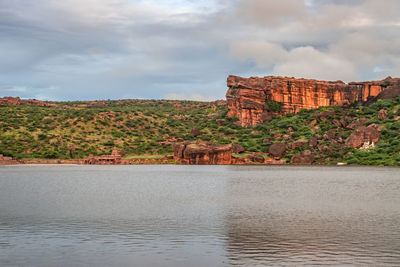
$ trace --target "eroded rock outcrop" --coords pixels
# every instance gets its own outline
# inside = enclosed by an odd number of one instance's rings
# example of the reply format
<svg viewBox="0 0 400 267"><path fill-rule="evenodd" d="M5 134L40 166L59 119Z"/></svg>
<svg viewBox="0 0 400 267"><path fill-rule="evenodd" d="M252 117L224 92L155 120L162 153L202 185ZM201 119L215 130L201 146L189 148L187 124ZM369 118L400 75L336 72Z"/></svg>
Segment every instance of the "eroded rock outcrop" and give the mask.
<svg viewBox="0 0 400 267"><path fill-rule="evenodd" d="M54 106L57 104L50 102L45 102L40 100L32 99L21 99L18 97L3 97L1 98L0 99L0 105L25 105L44 106Z"/></svg>
<svg viewBox="0 0 400 267"><path fill-rule="evenodd" d="M208 164L215 165L219 165L232 164L232 159L233 145L221 145L205 142L187 142L185 143L178 143L173 145L174 155L174 159L179 163L185 164L208 165Z"/></svg>
<svg viewBox="0 0 400 267"><path fill-rule="evenodd" d="M286 147L287 146L283 143L275 143L270 146L268 151L270 155L274 157L275 158L282 158L285 153Z"/></svg>
<svg viewBox="0 0 400 267"><path fill-rule="evenodd" d="M291 164L300 165L311 165L314 161L314 157L311 152L312 151L306 150L301 153L302 154L296 155L294 155L291 159Z"/></svg>
<svg viewBox="0 0 400 267"><path fill-rule="evenodd" d="M380 133L376 127L372 126L367 127L361 126L363 127L360 127L356 130L346 139L345 143L347 147L355 148L359 148L368 146L372 145L373 146L379 141Z"/></svg>
<svg viewBox="0 0 400 267"><path fill-rule="evenodd" d="M331 82L308 79L300 79L284 77L267 76L262 78L257 77L245 78L234 76L228 76L227 83L229 89L226 95L228 110L228 116L233 116L239 118L241 126L252 126L270 120L272 115L291 113L296 113L303 109L313 109L324 106L343 105L354 103L354 102L363 103L379 98L395 97L399 95L400 79L393 79L389 77L382 81L360 82L354 82L347 84L340 81Z"/></svg>

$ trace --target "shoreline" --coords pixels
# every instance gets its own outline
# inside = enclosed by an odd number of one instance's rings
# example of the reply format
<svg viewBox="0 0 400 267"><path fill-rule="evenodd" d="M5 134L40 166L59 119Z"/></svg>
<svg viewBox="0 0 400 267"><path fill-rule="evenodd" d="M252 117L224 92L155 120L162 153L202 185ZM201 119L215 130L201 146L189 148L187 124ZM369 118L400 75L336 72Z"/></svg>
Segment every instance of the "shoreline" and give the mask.
<svg viewBox="0 0 400 267"><path fill-rule="evenodd" d="M134 164L84 164L62 163L22 163L6 164L0 163L0 168L4 166L4 167L17 166L129 166L148 165L152 165L189 166L268 166L291 167L370 167L395 168L400 169L400 166L395 166L373 165L351 165L329 164L331 165L323 164L274 164L251 163L249 164L187 164L165 163L162 164L158 163Z"/></svg>
<svg viewBox="0 0 400 267"><path fill-rule="evenodd" d="M272 165L276 166L277 165L281 166L286 165L293 166L300 165L302 164L290 164L284 163L280 164L274 163L275 164L267 163L243 163L221 164L187 164L171 162L158 162L149 160L147 161L134 162L124 163L102 164L97 163L93 164L79 163L80 162L75 163L61 162L60 163L54 162L42 162L34 160L36 161L34 162L21 162L21 161L2 163L4 162L0 162L0 166L24 165L94 165L98 166L109 165L120 165L118 166L127 165L188 165L186 166L195 165L213 165L217 166L222 165L226 166L233 165L249 165L247 166L254 165L258 166L265 165ZM327 166L337 166L335 165L324 165ZM312 164L305 164L303 165L308 165L312 166ZM313 164L317 167L318 165Z"/></svg>
<svg viewBox="0 0 400 267"><path fill-rule="evenodd" d="M0 166L28 165L47 165L45 166L54 165L62 165L66 166L69 165L73 166L82 165L94 165L98 166L109 165L120 165L118 166L127 165L188 165L186 166L195 165L203 165L228 166L233 165L240 166L238 165L251 166L348 166L347 163L341 162L336 163L338 164L297 164L287 163L282 160L274 160L266 161L262 163L258 162L244 161L235 160L228 164L227 163L215 164L188 164L184 163L174 160L166 158L137 158L133 159L122 159L118 162L113 162L105 163L103 162L89 163L84 159L69 160L63 159L34 159L16 160L16 159L0 161ZM351 165L354 166L379 166L377 165Z"/></svg>

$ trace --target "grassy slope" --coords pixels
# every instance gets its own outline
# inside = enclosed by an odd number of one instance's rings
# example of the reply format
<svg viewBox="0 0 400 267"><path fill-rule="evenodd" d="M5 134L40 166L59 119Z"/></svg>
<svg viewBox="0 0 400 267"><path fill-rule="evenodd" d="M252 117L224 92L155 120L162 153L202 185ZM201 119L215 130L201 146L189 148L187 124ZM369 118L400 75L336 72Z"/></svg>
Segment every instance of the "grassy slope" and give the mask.
<svg viewBox="0 0 400 267"><path fill-rule="evenodd" d="M335 118L339 119L348 116L353 121L364 116L370 120L365 124L375 123L384 126L379 144L372 150L359 150L340 147L323 138L319 139L319 145L329 147L328 151L315 149L316 162L322 164L331 164L342 161L352 164L379 165L400 165L400 121L393 118L400 115L400 98L377 102L369 107L346 110L339 107L322 108L318 110L306 111L281 117L276 117L271 121L253 128L243 128L235 124L235 119L226 117L227 110L226 106L218 106L214 111L208 103L199 107L200 102L184 101L143 101L139 103L110 101L106 107L77 108L72 106L72 102L62 103L71 107L0 106L0 154L22 158L81 158L91 154L98 155L110 153L114 145L122 149L129 155L162 154L171 153L171 146L159 146L159 142L169 140L165 135L186 140L197 140L189 134L192 128L197 127L203 133L197 138L222 144L233 143L242 144L248 151L267 152L271 143L276 142L292 143L297 140L309 139L317 134L322 137L328 129L337 128L331 121ZM308 125L313 119L312 114L329 109L334 109L337 114L328 121L317 121L318 131ZM289 150L285 156L288 161L292 156L312 147L304 146L293 150ZM382 108L389 110L389 118L383 121L377 120L377 113ZM344 139L350 135L352 130L338 128L336 133ZM291 135L290 139L275 138L280 135ZM217 119L225 121L220 127L216 122ZM175 107L174 104L179 102L183 107ZM289 127L293 128L293 133L288 132Z"/></svg>

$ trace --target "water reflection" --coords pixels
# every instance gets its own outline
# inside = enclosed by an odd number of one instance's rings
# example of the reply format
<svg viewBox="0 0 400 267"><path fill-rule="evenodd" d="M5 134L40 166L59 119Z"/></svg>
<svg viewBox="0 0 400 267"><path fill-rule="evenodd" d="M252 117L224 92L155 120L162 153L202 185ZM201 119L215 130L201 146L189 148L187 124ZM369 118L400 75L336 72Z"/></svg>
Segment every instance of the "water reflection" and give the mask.
<svg viewBox="0 0 400 267"><path fill-rule="evenodd" d="M331 264L341 266L392 266L400 263L400 233L398 226L400 221L398 189L399 177L397 172L380 172L378 181L374 175L354 177L354 169L350 169L344 174L341 169L331 169L323 174L311 173L303 176L305 170L301 168L285 174L270 172L255 174L246 181L233 177L227 182L228 196L236 195L240 201L233 199L226 217L228 241L227 248L229 263L233 265L300 266L320 265Z"/></svg>
<svg viewBox="0 0 400 267"><path fill-rule="evenodd" d="M398 169L384 168L334 168L215 166L23 166L19 167L2 167L0 171L0 266L228 266L232 265L251 266L348 265L355 266L392 266L400 263L400 178Z"/></svg>

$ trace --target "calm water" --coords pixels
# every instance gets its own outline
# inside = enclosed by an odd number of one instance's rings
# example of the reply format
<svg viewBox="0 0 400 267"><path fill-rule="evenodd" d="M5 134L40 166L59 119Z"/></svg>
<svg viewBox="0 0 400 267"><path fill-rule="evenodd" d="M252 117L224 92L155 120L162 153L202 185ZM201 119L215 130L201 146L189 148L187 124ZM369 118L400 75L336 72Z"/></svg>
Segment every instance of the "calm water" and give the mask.
<svg viewBox="0 0 400 267"><path fill-rule="evenodd" d="M307 167L235 166L2 166L0 170L0 266L225 266L237 265L246 266L297 266L301 265L376 266L400 266L400 168Z"/></svg>

